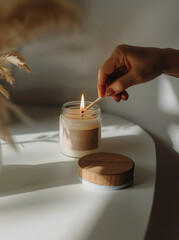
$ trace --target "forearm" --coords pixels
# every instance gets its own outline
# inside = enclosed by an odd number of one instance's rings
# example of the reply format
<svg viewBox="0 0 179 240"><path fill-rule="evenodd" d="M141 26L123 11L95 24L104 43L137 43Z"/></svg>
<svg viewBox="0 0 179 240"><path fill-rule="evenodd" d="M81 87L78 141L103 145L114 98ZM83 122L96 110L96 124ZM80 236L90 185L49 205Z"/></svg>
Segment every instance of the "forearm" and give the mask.
<svg viewBox="0 0 179 240"><path fill-rule="evenodd" d="M162 50L163 54L163 73L179 78L179 50L168 48Z"/></svg>

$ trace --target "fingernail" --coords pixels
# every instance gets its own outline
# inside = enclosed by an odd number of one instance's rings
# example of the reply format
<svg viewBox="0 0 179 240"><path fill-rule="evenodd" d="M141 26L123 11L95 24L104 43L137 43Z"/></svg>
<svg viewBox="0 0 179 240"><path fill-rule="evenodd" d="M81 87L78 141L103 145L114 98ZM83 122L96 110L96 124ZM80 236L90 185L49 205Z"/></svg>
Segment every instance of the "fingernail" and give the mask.
<svg viewBox="0 0 179 240"><path fill-rule="evenodd" d="M112 91L114 90L110 88L108 89L107 89L106 93L107 91L107 96L111 96L116 92Z"/></svg>
<svg viewBox="0 0 179 240"><path fill-rule="evenodd" d="M125 94L121 94L121 97L124 101L126 99L126 95Z"/></svg>
<svg viewBox="0 0 179 240"><path fill-rule="evenodd" d="M127 95L125 94L121 94L121 97L125 102L128 98L128 93Z"/></svg>

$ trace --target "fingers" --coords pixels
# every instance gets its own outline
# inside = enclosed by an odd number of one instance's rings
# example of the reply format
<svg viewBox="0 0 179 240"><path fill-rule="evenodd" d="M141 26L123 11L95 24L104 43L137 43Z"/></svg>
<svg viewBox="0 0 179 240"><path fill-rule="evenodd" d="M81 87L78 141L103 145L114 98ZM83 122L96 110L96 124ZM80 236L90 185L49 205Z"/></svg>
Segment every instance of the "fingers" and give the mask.
<svg viewBox="0 0 179 240"><path fill-rule="evenodd" d="M121 77L117 79L107 87L106 94L107 96L111 96L116 95L123 92L129 87L135 85L135 81L131 72L129 71L127 74L122 77Z"/></svg>
<svg viewBox="0 0 179 240"><path fill-rule="evenodd" d="M128 93L126 92L128 91L125 91L123 92L112 96L115 101L118 102L121 100L122 100L126 101L129 97Z"/></svg>
<svg viewBox="0 0 179 240"><path fill-rule="evenodd" d="M122 99L120 94L118 94L111 97L117 102L121 101L121 99Z"/></svg>
<svg viewBox="0 0 179 240"><path fill-rule="evenodd" d="M105 95L106 89L107 77L108 77L106 73L100 69L98 73L97 87L98 91L98 95L99 97L103 97Z"/></svg>
<svg viewBox="0 0 179 240"><path fill-rule="evenodd" d="M98 75L97 83L98 95L99 97L103 97L105 94L106 90L106 86L108 83L108 76L112 73L113 73L116 67L115 62L113 59L113 58L110 57L110 58L106 60L106 61L99 70Z"/></svg>
<svg viewBox="0 0 179 240"><path fill-rule="evenodd" d="M128 100L129 96L127 91L125 91L121 93L121 97L124 101Z"/></svg>

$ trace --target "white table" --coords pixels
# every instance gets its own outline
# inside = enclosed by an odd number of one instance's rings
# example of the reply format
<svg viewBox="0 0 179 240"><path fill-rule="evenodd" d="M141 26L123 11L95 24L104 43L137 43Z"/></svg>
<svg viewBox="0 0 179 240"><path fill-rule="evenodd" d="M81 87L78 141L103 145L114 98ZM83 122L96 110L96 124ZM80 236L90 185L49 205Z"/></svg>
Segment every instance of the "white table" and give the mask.
<svg viewBox="0 0 179 240"><path fill-rule="evenodd" d="M92 190L84 186L79 182L77 174L77 160L65 156L59 153L58 135L58 131L49 131L48 123L46 127L46 132L41 132L39 124L38 133L22 134L14 136L15 140L19 147L19 154L15 153L7 144L2 145L4 158L3 161L3 171L0 177L0 240L37 240L133 240L140 240L144 239L151 211L154 193L156 166L156 159L154 142L148 134L138 126L121 118L103 113L102 144L101 151L106 151L120 153L128 156L132 158L136 164L135 171L135 183L129 188L121 190L108 192Z"/></svg>

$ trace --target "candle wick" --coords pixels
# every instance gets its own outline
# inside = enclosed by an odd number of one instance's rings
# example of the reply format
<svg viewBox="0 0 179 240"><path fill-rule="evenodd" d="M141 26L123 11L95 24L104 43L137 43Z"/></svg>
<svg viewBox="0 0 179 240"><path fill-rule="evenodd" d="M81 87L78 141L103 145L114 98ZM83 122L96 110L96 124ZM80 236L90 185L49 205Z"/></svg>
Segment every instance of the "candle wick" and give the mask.
<svg viewBox="0 0 179 240"><path fill-rule="evenodd" d="M84 110L81 110L81 114L83 120L84 117Z"/></svg>

